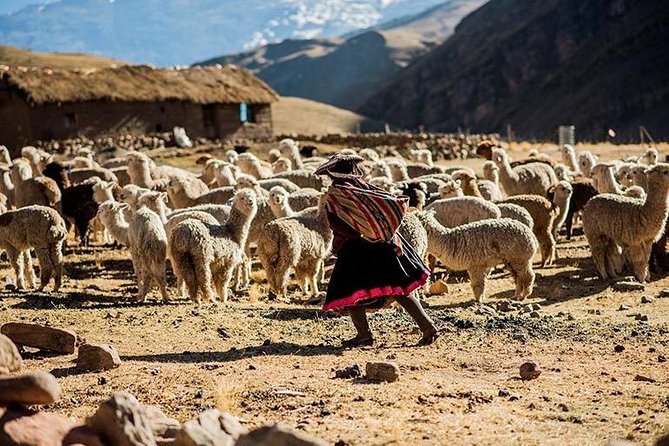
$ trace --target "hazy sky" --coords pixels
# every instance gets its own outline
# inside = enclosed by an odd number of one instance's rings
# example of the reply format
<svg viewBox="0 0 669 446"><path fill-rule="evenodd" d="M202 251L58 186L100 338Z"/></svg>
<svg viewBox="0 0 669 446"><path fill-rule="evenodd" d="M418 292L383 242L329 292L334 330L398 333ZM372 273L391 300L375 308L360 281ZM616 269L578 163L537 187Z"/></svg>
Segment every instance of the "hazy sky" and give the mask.
<svg viewBox="0 0 669 446"><path fill-rule="evenodd" d="M33 4L43 4L54 0L0 0L0 14L4 14L13 12L18 10L28 5Z"/></svg>

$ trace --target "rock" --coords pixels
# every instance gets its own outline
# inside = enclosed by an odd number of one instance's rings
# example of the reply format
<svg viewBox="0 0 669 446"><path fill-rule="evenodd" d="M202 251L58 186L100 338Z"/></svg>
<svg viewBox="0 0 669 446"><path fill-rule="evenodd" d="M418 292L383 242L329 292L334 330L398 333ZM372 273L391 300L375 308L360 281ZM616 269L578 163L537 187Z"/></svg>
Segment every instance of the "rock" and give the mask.
<svg viewBox="0 0 669 446"><path fill-rule="evenodd" d="M619 308L618 307L618 311L625 311L630 309L630 307L629 306L625 304L621 304Z"/></svg>
<svg viewBox="0 0 669 446"><path fill-rule="evenodd" d="M360 367L356 364L354 364L340 369L335 370L335 378L342 379L346 379L359 378L362 374Z"/></svg>
<svg viewBox="0 0 669 446"><path fill-rule="evenodd" d="M204 412L196 419L185 422L176 436L173 446L232 446L239 437L248 432L239 422L235 417L228 413L222 413L215 409L211 409Z"/></svg>
<svg viewBox="0 0 669 446"><path fill-rule="evenodd" d="M590 309L586 312L588 312L588 314L597 315L601 315L601 310L599 309Z"/></svg>
<svg viewBox="0 0 669 446"><path fill-rule="evenodd" d="M11 340L11 339L3 335L0 335L0 375L19 371L22 367L22 359L16 346Z"/></svg>
<svg viewBox="0 0 669 446"><path fill-rule="evenodd" d="M76 364L78 369L89 371L101 371L108 370L119 367L121 364L121 360L117 352L113 346L106 344L91 344L85 343L79 347L77 360Z"/></svg>
<svg viewBox="0 0 669 446"><path fill-rule="evenodd" d="M541 309L541 305L537 303L533 303L535 304L530 304L531 309L535 311L539 311Z"/></svg>
<svg viewBox="0 0 669 446"><path fill-rule="evenodd" d="M529 317L534 318L540 318L541 316L541 314L537 311L533 311L529 313Z"/></svg>
<svg viewBox="0 0 669 446"><path fill-rule="evenodd" d="M89 418L87 423L100 437L107 446L152 446L157 444L151 425L145 414L144 409L139 403L134 396L127 392L116 392L111 399L101 404L93 416Z"/></svg>
<svg viewBox="0 0 669 446"><path fill-rule="evenodd" d="M507 312L511 312L515 309L512 305L510 301L504 300L503 301L499 301L497 304L497 311Z"/></svg>
<svg viewBox="0 0 669 446"><path fill-rule="evenodd" d="M642 375L638 374L634 377L634 381L644 382L655 383L656 381L655 379Z"/></svg>
<svg viewBox="0 0 669 446"><path fill-rule="evenodd" d="M577 319L570 313L567 314L567 320L569 321L573 321Z"/></svg>
<svg viewBox="0 0 669 446"><path fill-rule="evenodd" d="M643 322L648 322L649 320L649 319L648 315L638 314L635 316L635 320Z"/></svg>
<svg viewBox="0 0 669 446"><path fill-rule="evenodd" d="M446 294L450 291L446 282L442 280L437 280L429 285L429 290L428 290L430 295L437 295Z"/></svg>
<svg viewBox="0 0 669 446"><path fill-rule="evenodd" d="M262 427L240 437L235 446L326 446L326 442L320 439L315 438L289 428L280 424Z"/></svg>
<svg viewBox="0 0 669 446"><path fill-rule="evenodd" d="M541 370L538 363L535 361L530 361L523 363L520 367L520 375L523 380L532 380L537 378L541 374Z"/></svg>
<svg viewBox="0 0 669 446"><path fill-rule="evenodd" d="M625 349L626 348L622 345L617 344L617 345L614 346L614 351L618 353L620 353L624 351Z"/></svg>
<svg viewBox="0 0 669 446"><path fill-rule="evenodd" d="M493 316L497 316L497 313L495 309L490 306L486 305L481 305L476 311L477 314Z"/></svg>
<svg viewBox="0 0 669 446"><path fill-rule="evenodd" d="M667 362L667 358L663 355L658 355L658 362L663 363Z"/></svg>
<svg viewBox="0 0 669 446"><path fill-rule="evenodd" d="M523 331L519 331L512 333L511 337L513 338L511 339L517 340L523 342L527 341L528 337L529 337L527 333Z"/></svg>
<svg viewBox="0 0 669 446"><path fill-rule="evenodd" d="M54 446L79 444L86 446L104 446L99 438L75 421L55 413L32 411L22 407L15 407L7 411L0 421L0 444L4 446Z"/></svg>
<svg viewBox="0 0 669 446"><path fill-rule="evenodd" d="M611 286L614 291L624 292L637 291L641 291L645 290L645 285L639 282L631 281L618 281Z"/></svg>
<svg viewBox="0 0 669 446"><path fill-rule="evenodd" d="M557 406L561 411L565 412L569 412L569 408L566 404L562 403L561 403Z"/></svg>
<svg viewBox="0 0 669 446"><path fill-rule="evenodd" d="M176 420L165 415L160 407L156 406L144 406L144 414L155 436L157 445L159 446L172 444L177 434L181 428L181 424Z"/></svg>
<svg viewBox="0 0 669 446"><path fill-rule="evenodd" d="M499 389L498 394L499 397L506 397L510 396L510 392L506 389Z"/></svg>
<svg viewBox="0 0 669 446"><path fill-rule="evenodd" d="M0 333L11 339L15 344L58 353L71 354L75 352L78 342L77 336L73 331L43 326L38 324L20 323L5 323L0 328Z"/></svg>
<svg viewBox="0 0 669 446"><path fill-rule="evenodd" d="M636 445L632 442L627 440L620 439L614 439L616 440L611 440L605 444L607 445L605 446L632 446Z"/></svg>
<svg viewBox="0 0 669 446"><path fill-rule="evenodd" d="M366 379L391 382L398 381L400 372L398 365L392 362L367 362L366 367Z"/></svg>
<svg viewBox="0 0 669 446"><path fill-rule="evenodd" d="M61 388L55 377L49 373L43 372L32 372L17 376L0 377L0 405L12 403L16 403L28 405L35 404L51 404L59 400L61 395Z"/></svg>
<svg viewBox="0 0 669 446"><path fill-rule="evenodd" d="M654 298L652 296L648 295L642 295L641 299L641 303L644 304L648 304L653 302L654 300Z"/></svg>
<svg viewBox="0 0 669 446"><path fill-rule="evenodd" d="M669 288L668 288L661 290L658 294L658 298L665 298L669 297Z"/></svg>

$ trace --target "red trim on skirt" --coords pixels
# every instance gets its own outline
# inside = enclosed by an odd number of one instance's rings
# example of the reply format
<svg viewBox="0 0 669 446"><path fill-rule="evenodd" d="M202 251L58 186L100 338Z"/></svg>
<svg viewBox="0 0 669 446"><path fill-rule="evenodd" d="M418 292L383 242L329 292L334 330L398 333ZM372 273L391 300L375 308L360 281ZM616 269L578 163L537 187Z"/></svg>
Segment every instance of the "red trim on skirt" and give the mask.
<svg viewBox="0 0 669 446"><path fill-rule="evenodd" d="M325 304L322 311L328 311L358 305L363 301L382 297L401 296L407 295L424 284L427 280L431 272L425 270L420 278L405 288L398 286L388 286L373 288L369 290L365 289L358 290L348 297L342 298L326 304Z"/></svg>

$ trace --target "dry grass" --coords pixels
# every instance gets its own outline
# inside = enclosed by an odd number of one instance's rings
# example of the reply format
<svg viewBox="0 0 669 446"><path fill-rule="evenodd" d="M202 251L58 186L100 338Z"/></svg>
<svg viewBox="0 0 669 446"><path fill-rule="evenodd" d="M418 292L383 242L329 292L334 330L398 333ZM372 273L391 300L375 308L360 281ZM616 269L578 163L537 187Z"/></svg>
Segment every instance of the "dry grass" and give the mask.
<svg viewBox="0 0 669 446"><path fill-rule="evenodd" d="M34 52L30 50L0 45L0 65L31 67L45 67L66 69L85 68L104 68L113 65L125 65L125 62L103 57L86 54L72 53L52 53Z"/></svg>

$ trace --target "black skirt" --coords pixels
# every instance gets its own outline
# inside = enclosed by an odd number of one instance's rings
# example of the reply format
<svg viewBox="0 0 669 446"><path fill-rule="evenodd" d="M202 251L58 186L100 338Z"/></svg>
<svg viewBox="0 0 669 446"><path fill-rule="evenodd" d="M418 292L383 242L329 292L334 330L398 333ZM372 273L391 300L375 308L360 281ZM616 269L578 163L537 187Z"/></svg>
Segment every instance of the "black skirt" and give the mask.
<svg viewBox="0 0 669 446"><path fill-rule="evenodd" d="M328 286L323 311L333 310L341 312L352 306L363 306L373 308L382 307L388 297L407 295L424 284L429 276L430 271L408 243L400 235L401 254L396 253L396 245L392 242L370 242L360 238L351 238L345 241L337 254L337 259Z"/></svg>

